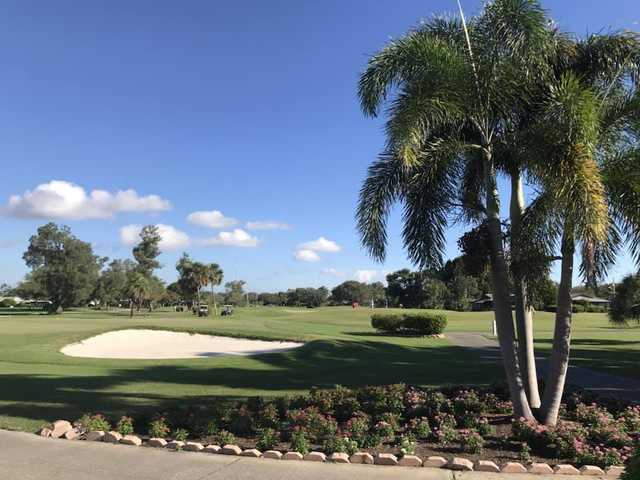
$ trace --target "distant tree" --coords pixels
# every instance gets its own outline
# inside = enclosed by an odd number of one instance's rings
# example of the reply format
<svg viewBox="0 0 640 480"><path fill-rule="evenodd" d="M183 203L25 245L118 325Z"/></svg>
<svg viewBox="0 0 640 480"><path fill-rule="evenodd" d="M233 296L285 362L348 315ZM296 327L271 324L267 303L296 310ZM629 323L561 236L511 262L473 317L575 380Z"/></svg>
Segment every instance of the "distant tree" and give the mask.
<svg viewBox="0 0 640 480"><path fill-rule="evenodd" d="M392 306L403 306L409 308L419 308L425 303L424 278L424 274L420 272L413 272L408 269L404 269L387 274L387 294Z"/></svg>
<svg viewBox="0 0 640 480"><path fill-rule="evenodd" d="M52 311L83 303L88 301L95 288L104 259L94 255L91 245L76 238L67 226L58 226L52 222L38 228L37 233L30 238L28 247L23 257L27 265L31 270L30 280L36 284L38 288L52 303Z"/></svg>
<svg viewBox="0 0 640 480"><path fill-rule="evenodd" d="M134 258L138 264L137 270L148 278L150 278L154 270L160 267L160 263L157 259L161 252L159 246L161 239L158 227L154 225L148 225L143 227L140 233L140 242L134 247L132 252Z"/></svg>
<svg viewBox="0 0 640 480"><path fill-rule="evenodd" d="M364 283L353 280L348 280L331 289L331 294L332 302L336 304L350 304L353 302L357 302L364 305L370 298L370 292L368 286Z"/></svg>
<svg viewBox="0 0 640 480"><path fill-rule="evenodd" d="M108 264L107 268L103 269L97 282L96 288L93 294L93 298L100 301L100 304L107 308L113 304L117 304L122 300L127 298L127 290L128 276L136 269L136 263L128 259L125 260L115 259Z"/></svg>
<svg viewBox="0 0 640 480"><path fill-rule="evenodd" d="M222 283L224 276L223 270L221 268L217 263L212 263L207 266L207 276L208 282L211 288L211 296L213 304L215 315L218 315L217 308L216 297L214 289L215 286L218 286Z"/></svg>
<svg viewBox="0 0 640 480"><path fill-rule="evenodd" d="M196 299L199 286L198 280L194 268L194 262L187 253L183 253L175 266L179 276L177 282L179 291L183 299L191 306Z"/></svg>
<svg viewBox="0 0 640 480"><path fill-rule="evenodd" d="M386 290L382 282L374 282L368 285L369 289L369 299L373 301L374 305L382 304L386 296Z"/></svg>
<svg viewBox="0 0 640 480"><path fill-rule="evenodd" d="M19 282L16 287L12 289L11 294L18 296L25 299L32 299L47 300L47 293L43 290L41 284L33 280L33 275L31 272L26 274L23 280Z"/></svg>
<svg viewBox="0 0 640 480"><path fill-rule="evenodd" d="M9 284L3 283L1 284L0 285L0 296L8 296L12 294L13 289Z"/></svg>
<svg viewBox="0 0 640 480"><path fill-rule="evenodd" d="M127 291L130 301L130 317L133 317L134 307L135 305L139 311L142 304L148 297L150 293L150 288L149 279L142 273L137 271L131 273L129 276L127 286Z"/></svg>
<svg viewBox="0 0 640 480"><path fill-rule="evenodd" d="M616 288L616 293L611 304L611 308L609 312L610 322L618 324L624 324L629 320L634 320L640 323L640 275L629 275L624 278L621 283Z"/></svg>
<svg viewBox="0 0 640 480"><path fill-rule="evenodd" d="M225 283L225 302L229 304L236 305L240 305L244 302L245 298L244 286L246 282L242 280L236 280Z"/></svg>

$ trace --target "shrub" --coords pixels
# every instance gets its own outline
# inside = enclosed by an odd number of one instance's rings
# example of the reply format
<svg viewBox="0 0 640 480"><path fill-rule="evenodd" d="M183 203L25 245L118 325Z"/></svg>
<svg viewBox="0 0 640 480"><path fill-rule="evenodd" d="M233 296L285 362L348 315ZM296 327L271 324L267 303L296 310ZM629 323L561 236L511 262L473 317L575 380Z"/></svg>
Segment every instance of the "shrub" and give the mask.
<svg viewBox="0 0 640 480"><path fill-rule="evenodd" d="M410 314L404 315L402 322L402 329L410 333L423 336L430 335L438 335L443 333L447 324L446 316L439 314L433 314L422 313L418 314Z"/></svg>
<svg viewBox="0 0 640 480"><path fill-rule="evenodd" d="M371 415L378 416L385 413L402 414L404 410L404 397L406 388L404 384L393 384L384 386L369 386L361 388L358 392L358 400L362 406L362 410Z"/></svg>
<svg viewBox="0 0 640 480"><path fill-rule="evenodd" d="M415 451L416 443L414 435L408 434L410 435L405 435L401 437L398 443L399 448L401 456L412 455L416 452Z"/></svg>
<svg viewBox="0 0 640 480"><path fill-rule="evenodd" d="M625 470L625 472L621 478L623 480L640 480L640 447L638 447L633 458L629 462Z"/></svg>
<svg viewBox="0 0 640 480"><path fill-rule="evenodd" d="M358 443L354 440L344 436L338 435L334 435L326 439L323 446L324 451L326 454L339 453L346 453L350 455L355 454L358 450Z"/></svg>
<svg viewBox="0 0 640 480"><path fill-rule="evenodd" d="M362 444L362 447L367 448L376 448L382 445L383 440L379 434L375 432L373 432L366 435Z"/></svg>
<svg viewBox="0 0 640 480"><path fill-rule="evenodd" d="M482 452L484 445L484 438L476 431L472 429L466 429L460 431L459 436L459 440L463 451L469 453L474 454L478 454Z"/></svg>
<svg viewBox="0 0 640 480"><path fill-rule="evenodd" d="M427 418L423 417L411 419L407 427L409 431L417 438L421 440L426 440L431 437L432 432Z"/></svg>
<svg viewBox="0 0 640 480"><path fill-rule="evenodd" d="M181 428L178 428L173 431L172 436L173 440L178 441L185 441L187 440L189 436L189 432L185 429Z"/></svg>
<svg viewBox="0 0 640 480"><path fill-rule="evenodd" d="M437 443L442 446L446 446L458 439L458 433L456 429L446 424L439 427L434 428L433 432L433 436L436 442Z"/></svg>
<svg viewBox="0 0 640 480"><path fill-rule="evenodd" d="M148 432L151 438L164 438L169 435L170 429L167 423L165 418L162 416L160 416L155 419L151 421L148 428Z"/></svg>
<svg viewBox="0 0 640 480"><path fill-rule="evenodd" d="M581 403L577 405L574 413L576 420L586 426L591 427L606 425L610 424L614 420L613 417L606 409L599 406L594 403L589 405Z"/></svg>
<svg viewBox="0 0 640 480"><path fill-rule="evenodd" d="M395 430L392 425L383 421L379 421L374 427L374 432L384 441L390 442L394 441L395 437Z"/></svg>
<svg viewBox="0 0 640 480"><path fill-rule="evenodd" d="M116 431L124 436L134 434L133 418L126 416L122 416L118 422L116 427Z"/></svg>
<svg viewBox="0 0 640 480"><path fill-rule="evenodd" d="M258 431L258 439L256 445L259 450L272 450L279 442L279 434L276 430L269 428L265 428Z"/></svg>
<svg viewBox="0 0 640 480"><path fill-rule="evenodd" d="M360 411L360 414L356 415L346 422L345 427L345 433L352 439L360 444L365 444L365 437L366 437L370 427L370 422L368 416Z"/></svg>
<svg viewBox="0 0 640 480"><path fill-rule="evenodd" d="M290 451L298 452L304 455L310 451L310 444L308 436L306 431L300 427L296 427L291 434L291 438L289 447Z"/></svg>
<svg viewBox="0 0 640 480"><path fill-rule="evenodd" d="M445 316L441 314L420 313L418 314L404 314L400 315L394 314L374 314L371 318L371 324L374 329L387 333L398 333L402 332L415 335L437 335L443 333L448 321Z"/></svg>
<svg viewBox="0 0 640 480"><path fill-rule="evenodd" d="M277 408L275 404L269 403L263 407L260 411L258 415L257 423L259 427L263 429L267 428L271 428L273 429L278 428L280 419L279 413Z"/></svg>
<svg viewBox="0 0 640 480"><path fill-rule="evenodd" d="M451 408L450 402L442 392L435 390L429 390L426 394L423 406L424 413L427 417L432 418L442 412L449 412Z"/></svg>
<svg viewBox="0 0 640 480"><path fill-rule="evenodd" d="M253 427L254 421L250 410L245 405L241 405L240 407L231 411L228 417L229 430L238 435L248 435L253 433Z"/></svg>
<svg viewBox="0 0 640 480"><path fill-rule="evenodd" d="M236 437L230 432L226 430L222 430L216 434L216 441L222 446L236 443Z"/></svg>
<svg viewBox="0 0 640 480"><path fill-rule="evenodd" d="M630 406L623 411L619 416L618 421L622 422L627 432L640 432L640 406Z"/></svg>
<svg viewBox="0 0 640 480"><path fill-rule="evenodd" d="M107 432L111 430L111 425L107 419L103 415L99 414L86 414L78 420L76 424L86 431L102 431Z"/></svg>
<svg viewBox="0 0 640 480"><path fill-rule="evenodd" d="M402 327L403 319L402 315L388 314L375 314L371 316L371 326L375 329L387 333L396 333L400 331Z"/></svg>
<svg viewBox="0 0 640 480"><path fill-rule="evenodd" d="M519 450L518 455L519 459L522 463L527 464L531 462L532 460L531 453L531 449L526 443L522 443Z"/></svg>

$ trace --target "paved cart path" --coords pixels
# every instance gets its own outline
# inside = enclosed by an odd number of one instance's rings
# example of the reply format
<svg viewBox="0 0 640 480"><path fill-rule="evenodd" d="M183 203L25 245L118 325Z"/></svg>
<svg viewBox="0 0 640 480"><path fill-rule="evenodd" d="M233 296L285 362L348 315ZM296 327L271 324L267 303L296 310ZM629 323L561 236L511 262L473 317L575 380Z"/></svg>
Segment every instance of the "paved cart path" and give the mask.
<svg viewBox="0 0 640 480"><path fill-rule="evenodd" d="M298 461L269 460L200 453L172 452L149 448L107 444L95 442L73 441L42 438L32 434L0 430L0 480L78 480L82 479L101 480L246 480L250 479L269 480L347 480L359 479L380 480L552 480L554 475L508 474L494 474L478 472L459 472L430 468L390 467L363 465L343 465ZM565 476L562 480L579 480L580 476Z"/></svg>
<svg viewBox="0 0 640 480"><path fill-rule="evenodd" d="M640 380L633 379L596 371L590 369L569 365L567 383L605 395L637 402L640 402ZM482 356L489 358L499 358L498 342L479 333L465 332L453 332L445 335L453 345L480 351ZM546 358L536 357L536 365L539 376L545 376L547 369L548 363Z"/></svg>

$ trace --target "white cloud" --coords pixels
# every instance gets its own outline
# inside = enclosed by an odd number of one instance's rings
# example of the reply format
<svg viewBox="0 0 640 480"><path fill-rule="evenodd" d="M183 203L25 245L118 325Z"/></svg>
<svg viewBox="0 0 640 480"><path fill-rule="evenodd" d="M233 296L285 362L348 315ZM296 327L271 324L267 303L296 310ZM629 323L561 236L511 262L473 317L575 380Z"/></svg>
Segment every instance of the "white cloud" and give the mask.
<svg viewBox="0 0 640 480"><path fill-rule="evenodd" d="M311 250L315 252L328 252L332 253L339 252L342 248L335 242L327 239L321 236L316 240L311 241L300 244L298 248L301 249Z"/></svg>
<svg viewBox="0 0 640 480"><path fill-rule="evenodd" d="M248 221L245 225L247 229L252 230L288 230L291 228L288 224L280 222L267 220L265 221Z"/></svg>
<svg viewBox="0 0 640 480"><path fill-rule="evenodd" d="M321 270L321 273L327 275L331 275L337 277L343 277L345 276L344 272L342 272L336 269L331 267L332 268L325 268Z"/></svg>
<svg viewBox="0 0 640 480"><path fill-rule="evenodd" d="M175 250L184 248L190 245L190 239L187 234L170 225L160 224L157 225L161 240L159 244L160 251ZM143 227L135 224L125 226L120 229L120 239L123 244L127 246L132 246L138 243L140 239L139 234Z"/></svg>
<svg viewBox="0 0 640 480"><path fill-rule="evenodd" d="M246 247L256 247L260 240L256 237L252 236L242 229L237 228L230 232L223 231L214 237L200 240L199 243L204 246L216 246L218 245L223 246Z"/></svg>
<svg viewBox="0 0 640 480"><path fill-rule="evenodd" d="M355 274L354 275L354 279L360 282L366 283L370 283L378 274L379 273L375 270L356 270Z"/></svg>
<svg viewBox="0 0 640 480"><path fill-rule="evenodd" d="M170 202L157 195L139 196L135 190L123 190L113 193L103 190L93 190L88 195L83 187L67 181L54 180L47 183L38 185L35 189L26 191L21 195L12 195L7 206L3 209L5 214L23 218L66 219L74 220L104 218L109 218L120 212L154 212L167 210L171 208Z"/></svg>
<svg viewBox="0 0 640 480"><path fill-rule="evenodd" d="M299 249L294 252L294 258L299 261L308 262L316 262L320 260L320 256L312 250L306 249Z"/></svg>
<svg viewBox="0 0 640 480"><path fill-rule="evenodd" d="M197 211L188 215L187 220L189 223L201 226L215 229L226 228L236 225L238 222L237 218L225 217L220 211L216 210L211 211Z"/></svg>

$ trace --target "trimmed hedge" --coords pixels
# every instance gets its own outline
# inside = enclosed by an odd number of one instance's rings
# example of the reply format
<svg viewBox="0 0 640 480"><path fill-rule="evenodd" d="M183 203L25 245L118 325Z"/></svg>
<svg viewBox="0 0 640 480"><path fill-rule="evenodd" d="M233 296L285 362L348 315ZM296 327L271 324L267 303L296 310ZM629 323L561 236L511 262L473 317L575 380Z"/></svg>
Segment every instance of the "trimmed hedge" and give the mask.
<svg viewBox="0 0 640 480"><path fill-rule="evenodd" d="M415 314L375 314L371 316L371 324L374 329L387 333L398 333L418 335L422 336L442 334L446 328L447 322L446 316L441 314L419 313Z"/></svg>

